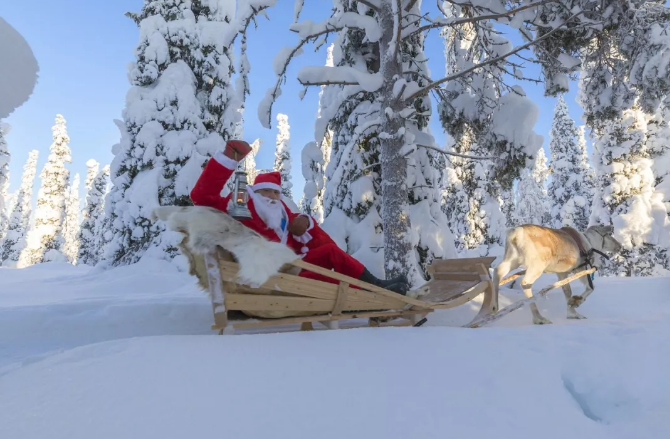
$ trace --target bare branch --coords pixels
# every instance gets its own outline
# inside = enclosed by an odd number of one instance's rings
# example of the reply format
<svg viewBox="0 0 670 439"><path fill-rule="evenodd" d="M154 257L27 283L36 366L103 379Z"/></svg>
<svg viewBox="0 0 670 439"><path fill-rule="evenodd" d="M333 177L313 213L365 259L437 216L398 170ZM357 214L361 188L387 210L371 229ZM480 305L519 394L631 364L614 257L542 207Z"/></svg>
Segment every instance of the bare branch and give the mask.
<svg viewBox="0 0 670 439"><path fill-rule="evenodd" d="M375 5L370 2L371 1L365 0L357 0L358 2L359 3L360 3L375 11L375 12L379 12L379 8Z"/></svg>
<svg viewBox="0 0 670 439"><path fill-rule="evenodd" d="M409 12L414 6L417 2L419 0L410 0L409 4L406 6L405 11L405 12Z"/></svg>
<svg viewBox="0 0 670 439"><path fill-rule="evenodd" d="M302 86L319 86L340 85L360 85L360 84L356 82L334 81L312 82L307 81L303 82L298 77L298 80Z"/></svg>
<svg viewBox="0 0 670 439"><path fill-rule="evenodd" d="M272 99L270 106L270 111L271 113L272 107L280 92L282 80L285 76L289 65L294 56L304 45L310 41L316 41L320 36L329 34L333 32L340 32L344 27L327 27L325 30L312 34L303 38L291 52L285 62L281 72L277 76L277 81L271 95Z"/></svg>
<svg viewBox="0 0 670 439"><path fill-rule="evenodd" d="M430 90L435 88L442 84L464 76L487 65L501 61L508 57L528 48L548 38L563 27L570 21L583 13L583 11L569 17L565 22L544 35L516 48L509 52L500 56L493 58L462 71L433 82L415 93L405 100L409 102L428 93Z"/></svg>
<svg viewBox="0 0 670 439"><path fill-rule="evenodd" d="M473 23L481 21L502 18L531 8L549 3L555 3L557 0L543 0L536 2L501 13L486 15L481 15L472 17L468 17L455 20L448 20L442 23L436 22L423 26L414 31L405 37L411 36L416 33L427 31L427 30L445 27L451 27L469 23Z"/></svg>
<svg viewBox="0 0 670 439"><path fill-rule="evenodd" d="M437 147L433 146L417 144L418 147L420 147L436 151L437 152L446 155L464 158L476 160L495 160L495 157L479 156L474 156L447 151L445 151Z"/></svg>

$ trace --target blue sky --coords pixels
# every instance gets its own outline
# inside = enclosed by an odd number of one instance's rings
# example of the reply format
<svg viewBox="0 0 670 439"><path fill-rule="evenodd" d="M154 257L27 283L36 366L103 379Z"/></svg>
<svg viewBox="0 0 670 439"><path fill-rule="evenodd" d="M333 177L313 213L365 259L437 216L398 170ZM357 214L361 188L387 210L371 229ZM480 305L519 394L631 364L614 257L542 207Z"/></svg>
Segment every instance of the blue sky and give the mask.
<svg viewBox="0 0 670 439"><path fill-rule="evenodd" d="M21 33L31 46L40 66L38 85L30 99L6 120L13 127L7 138L12 156L10 191L19 187L22 167L31 149L39 149L38 175L47 158L55 115L61 113L66 119L73 159L69 169L85 178L87 160L93 158L107 165L112 159L111 148L120 138L112 119L120 119L128 89L127 66L134 59L133 51L138 39L138 28L123 13L142 9L143 0L84 1L78 0L41 1L38 8L34 2L17 1L5 2L0 15ZM245 140L250 142L259 137L264 142L257 158L258 168L271 168L273 163L277 112L286 113L289 117L293 163L294 198L297 202L301 197L304 184L300 167L300 153L303 146L312 139L317 108L318 89L311 89L302 101L297 97L302 88L294 78L300 67L325 63L325 45L317 54L308 46L304 54L294 60L281 96L273 108L273 123L271 131L263 128L257 118L257 105L273 82L272 59L282 47L295 44L298 37L287 29L293 18L293 0L278 0L277 5L269 11L270 21L260 18L257 29L251 31L248 40L248 51L252 69L250 75L251 95L248 99L245 117ZM540 117L535 127L537 133L544 136L544 145L547 149L555 99L543 97L543 86L524 82L526 93L540 107ZM432 33L427 40L426 53L434 79L444 74L443 44L437 33ZM306 3L302 19L322 20L329 16L332 0L313 0ZM581 109L574 101L577 85L573 82L566 98L572 116L580 123ZM431 128L439 144L444 144L445 136L438 119L434 117ZM534 76L529 68L527 76Z"/></svg>

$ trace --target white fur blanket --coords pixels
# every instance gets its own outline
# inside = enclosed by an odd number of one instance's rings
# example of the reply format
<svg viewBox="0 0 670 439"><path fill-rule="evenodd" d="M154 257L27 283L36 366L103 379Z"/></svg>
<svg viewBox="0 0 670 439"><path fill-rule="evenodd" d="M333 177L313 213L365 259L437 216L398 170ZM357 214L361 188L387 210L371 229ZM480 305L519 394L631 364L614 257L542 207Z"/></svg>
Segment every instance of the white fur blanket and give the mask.
<svg viewBox="0 0 670 439"><path fill-rule="evenodd" d="M198 206L179 207L175 206L167 206L154 209L151 219L164 221L168 230L187 233L189 237L188 247L193 253L202 255L215 250L215 246L219 246L233 254L241 267L238 273L238 283L254 287L258 287L266 282L269 278L277 273L282 266L300 258L290 248L283 244L268 241L260 235L237 221L227 214L213 208Z"/></svg>

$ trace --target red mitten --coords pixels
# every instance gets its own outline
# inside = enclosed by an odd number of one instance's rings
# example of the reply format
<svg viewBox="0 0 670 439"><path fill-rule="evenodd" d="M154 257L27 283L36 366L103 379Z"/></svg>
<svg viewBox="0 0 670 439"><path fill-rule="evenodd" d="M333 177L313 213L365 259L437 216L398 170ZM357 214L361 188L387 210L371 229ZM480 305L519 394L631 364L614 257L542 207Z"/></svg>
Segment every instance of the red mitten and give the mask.
<svg viewBox="0 0 670 439"><path fill-rule="evenodd" d="M244 141L240 140L231 140L227 142L224 152L226 156L236 161L241 161L252 149L248 143Z"/></svg>

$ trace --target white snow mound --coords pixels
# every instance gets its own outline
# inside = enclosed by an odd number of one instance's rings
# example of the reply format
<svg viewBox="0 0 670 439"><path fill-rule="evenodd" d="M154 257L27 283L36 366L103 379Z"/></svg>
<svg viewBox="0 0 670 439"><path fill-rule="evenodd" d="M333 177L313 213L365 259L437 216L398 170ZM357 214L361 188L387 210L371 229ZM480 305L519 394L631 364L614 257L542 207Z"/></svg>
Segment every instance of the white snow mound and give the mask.
<svg viewBox="0 0 670 439"><path fill-rule="evenodd" d="M0 63L0 119L5 119L20 106L26 102L33 92L37 82L39 66L29 45L19 32L15 29L0 16Z"/></svg>

